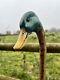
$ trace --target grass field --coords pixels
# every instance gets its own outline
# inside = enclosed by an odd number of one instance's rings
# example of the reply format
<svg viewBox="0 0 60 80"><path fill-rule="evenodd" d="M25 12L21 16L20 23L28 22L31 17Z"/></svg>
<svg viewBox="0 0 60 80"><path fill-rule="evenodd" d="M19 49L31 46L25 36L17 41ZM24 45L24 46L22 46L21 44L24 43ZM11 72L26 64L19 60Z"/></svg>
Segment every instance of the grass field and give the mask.
<svg viewBox="0 0 60 80"><path fill-rule="evenodd" d="M18 52L8 51L0 51L0 75L4 75L20 79L21 80L38 80L39 76L39 53L33 52L35 53L31 52L20 52L16 51ZM54 53L56 54L49 53L51 54L47 54L46 57L46 80L60 80L60 54ZM60 41L60 33L45 33L46 37L46 42L53 43L59 43ZM0 39L1 44L2 42L7 43L15 43L18 37L18 35L13 35L15 36L1 36ZM37 37L34 33L33 34L29 36L27 42L38 42Z"/></svg>

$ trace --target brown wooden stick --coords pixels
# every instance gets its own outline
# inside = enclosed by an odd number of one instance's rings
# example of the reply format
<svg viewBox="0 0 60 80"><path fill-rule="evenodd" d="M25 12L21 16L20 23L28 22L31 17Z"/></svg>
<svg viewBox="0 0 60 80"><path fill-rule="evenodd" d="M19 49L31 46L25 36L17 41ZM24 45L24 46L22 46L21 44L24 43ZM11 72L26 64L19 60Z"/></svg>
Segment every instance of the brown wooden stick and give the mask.
<svg viewBox="0 0 60 80"><path fill-rule="evenodd" d="M21 49L17 50L15 51L21 51L34 52L39 52L39 44L37 43L29 43L25 44L25 46L20 50ZM60 43L46 43L47 53L60 53ZM13 46L16 44L12 43L0 43L0 50L13 51L14 51L13 48Z"/></svg>
<svg viewBox="0 0 60 80"><path fill-rule="evenodd" d="M39 48L40 52L40 69L39 67L40 71L39 80L45 80L45 75L46 77L45 73L46 75L45 70L45 58L46 54L45 56L46 52L46 46L45 37L44 30L37 32L37 36L39 41L39 46L40 50Z"/></svg>

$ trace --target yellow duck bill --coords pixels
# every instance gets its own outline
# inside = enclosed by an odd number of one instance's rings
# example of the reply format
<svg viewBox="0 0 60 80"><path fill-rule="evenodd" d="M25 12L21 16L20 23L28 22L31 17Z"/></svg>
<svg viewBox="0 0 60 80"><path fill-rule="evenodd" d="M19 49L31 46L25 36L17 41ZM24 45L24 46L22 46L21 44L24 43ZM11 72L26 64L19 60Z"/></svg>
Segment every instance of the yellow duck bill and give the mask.
<svg viewBox="0 0 60 80"><path fill-rule="evenodd" d="M14 49L22 49L24 45L26 42L27 36L28 34L25 29L21 29L20 32L18 39L16 43L13 48Z"/></svg>

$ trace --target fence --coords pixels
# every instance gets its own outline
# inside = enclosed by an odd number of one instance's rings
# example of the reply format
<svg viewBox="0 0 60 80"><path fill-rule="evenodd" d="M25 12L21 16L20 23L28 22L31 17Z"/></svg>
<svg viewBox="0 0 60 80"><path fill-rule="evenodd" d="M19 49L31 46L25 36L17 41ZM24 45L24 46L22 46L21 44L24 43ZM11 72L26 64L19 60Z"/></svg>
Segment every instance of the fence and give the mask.
<svg viewBox="0 0 60 80"><path fill-rule="evenodd" d="M34 52L39 52L39 44L38 43L34 44L32 43L28 43L20 50L21 49L15 50L13 49L14 43L0 43L0 50L11 51L21 51ZM60 43L47 43L46 45L47 53L60 53ZM24 67L25 67L26 63L26 57L24 53L23 58ZM26 68L24 68L24 69L25 69ZM48 78L48 80L49 80L49 79Z"/></svg>
<svg viewBox="0 0 60 80"><path fill-rule="evenodd" d="M14 51L22 51L35 52L39 52L39 44L37 43L35 44L31 43L27 43L21 50L19 49ZM46 45L47 49L47 53L60 53L60 43L47 43ZM0 50L13 51L15 50L13 48L14 44L14 43L0 43Z"/></svg>

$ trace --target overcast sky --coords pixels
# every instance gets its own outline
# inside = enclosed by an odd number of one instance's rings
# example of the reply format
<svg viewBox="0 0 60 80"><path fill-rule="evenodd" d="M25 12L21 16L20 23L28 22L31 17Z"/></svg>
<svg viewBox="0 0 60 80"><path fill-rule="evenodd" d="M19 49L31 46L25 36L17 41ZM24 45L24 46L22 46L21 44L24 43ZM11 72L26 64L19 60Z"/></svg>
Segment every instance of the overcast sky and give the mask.
<svg viewBox="0 0 60 80"><path fill-rule="evenodd" d="M45 29L48 29L52 27L60 28L60 0L0 0L0 33L4 33L5 31L10 30L13 32L14 31L19 30L19 22L21 18L24 13L30 11L34 11L38 16L42 24Z"/></svg>

